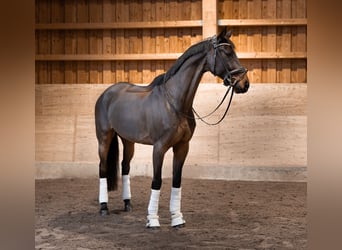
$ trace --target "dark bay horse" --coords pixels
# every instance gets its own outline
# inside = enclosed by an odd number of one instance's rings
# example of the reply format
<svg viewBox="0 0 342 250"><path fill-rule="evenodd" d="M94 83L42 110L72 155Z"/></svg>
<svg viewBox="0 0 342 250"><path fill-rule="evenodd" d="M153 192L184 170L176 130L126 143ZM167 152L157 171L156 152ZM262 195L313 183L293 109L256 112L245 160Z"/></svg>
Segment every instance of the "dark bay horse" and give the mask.
<svg viewBox="0 0 342 250"><path fill-rule="evenodd" d="M130 169L130 162L134 153L134 143L153 145L153 175L150 200L148 205L147 228L160 227L158 213L160 189L162 184L162 167L164 155L171 146L173 150L173 174L170 203L171 221L171 226L179 227L185 224L181 210L181 186L182 168L188 152L190 140L194 132L196 124L192 108L194 97L203 73L210 71L213 75L218 76L224 80L224 84L232 86L235 93L246 93L250 84L246 73L247 69L241 66L234 50L234 46L230 38L231 32L224 29L220 34L200 42L190 47L175 63L166 73L158 76L148 86L139 86L124 82L117 83L105 90L96 102L95 111L96 134L98 141L98 146L100 162L99 167L99 195L100 211L102 215L108 214L108 191L116 190L118 182L119 157L118 152L118 136L121 140L123 145L123 159L121 163L122 187L122 195L125 211L131 211L131 197L129 173Z"/></svg>

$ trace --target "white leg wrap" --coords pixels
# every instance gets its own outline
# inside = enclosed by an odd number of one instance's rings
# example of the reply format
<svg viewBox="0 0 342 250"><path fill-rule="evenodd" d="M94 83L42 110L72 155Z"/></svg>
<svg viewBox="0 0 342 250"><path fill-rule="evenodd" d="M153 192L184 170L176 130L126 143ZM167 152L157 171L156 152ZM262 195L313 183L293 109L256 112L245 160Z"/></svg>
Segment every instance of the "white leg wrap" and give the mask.
<svg viewBox="0 0 342 250"><path fill-rule="evenodd" d="M149 203L148 208L147 222L146 227L160 227L159 220L158 211L160 192L160 190L155 190L151 189L151 194Z"/></svg>
<svg viewBox="0 0 342 250"><path fill-rule="evenodd" d="M171 221L171 226L173 227L179 225L185 224L185 221L181 212L181 188L172 188L171 193L170 203Z"/></svg>
<svg viewBox="0 0 342 250"><path fill-rule="evenodd" d="M99 181L99 203L108 203L108 198L107 183L107 179L105 178L100 178Z"/></svg>
<svg viewBox="0 0 342 250"><path fill-rule="evenodd" d="M122 196L123 200L131 199L131 195L130 182L130 176L128 175L122 175Z"/></svg>

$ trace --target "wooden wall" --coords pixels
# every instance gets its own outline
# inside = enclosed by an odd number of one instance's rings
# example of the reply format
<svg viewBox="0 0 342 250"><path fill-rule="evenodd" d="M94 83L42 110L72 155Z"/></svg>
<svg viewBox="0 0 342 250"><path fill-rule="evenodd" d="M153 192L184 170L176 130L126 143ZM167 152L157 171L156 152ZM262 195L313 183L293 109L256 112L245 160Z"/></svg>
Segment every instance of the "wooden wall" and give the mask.
<svg viewBox="0 0 342 250"><path fill-rule="evenodd" d="M279 83L306 83L306 0L219 0L219 18L223 19L218 21L218 25L237 25L234 29L237 48L240 53L240 58L247 59L242 61L250 71L249 75L251 82L256 83L262 82Z"/></svg>
<svg viewBox="0 0 342 250"><path fill-rule="evenodd" d="M253 84L246 94L235 95L228 115L219 126L210 126L198 121L194 135L190 143L190 149L184 168L184 177L217 179L302 181L306 180L307 149L306 116L307 109L306 90L306 84ZM94 104L102 91L107 88L109 84L47 84L45 85L36 85L36 146L37 178L82 177L97 177L99 160L95 133L94 110ZM220 84L200 84L199 88L194 101L194 106L197 112L202 115L210 113L219 103L225 92L226 88ZM152 147L147 145L135 144L135 154L132 161L131 175L151 176L153 172L152 167ZM172 173L172 149L167 152L163 167L163 177L170 177ZM223 106L207 121L216 122L224 112ZM120 159L122 156L122 148L120 144Z"/></svg>
<svg viewBox="0 0 342 250"><path fill-rule="evenodd" d="M129 81L135 83L149 83L157 75L167 70L181 54L191 45L207 37L215 34L217 29L223 26L233 27L233 40L236 44L238 54L244 66L248 68L251 82L256 83L306 83L306 66L307 62L306 49L306 0L208 0L204 1L194 0L179 1L175 0L152 0L148 1L138 0L92 0L86 1L66 0L62 1L52 0L36 0L36 84L67 83L114 83L120 81Z"/></svg>
<svg viewBox="0 0 342 250"><path fill-rule="evenodd" d="M241 63L249 69L250 89L246 94L234 96L230 114L219 126L209 127L198 122L184 172L187 177L257 180L305 180L306 160L306 86L307 77L306 30L307 23L305 0L118 0L36 0L36 158L38 178L79 177L97 176L98 170L97 145L94 124L94 105L97 98L110 82L128 81L138 84L150 82L157 75L166 71L189 46L205 38L213 35L223 26L232 26L234 40ZM218 81L212 77L204 77L195 100L195 107L200 114L206 114L219 103L224 87L220 84L203 84ZM131 175L151 175L151 147L137 145ZM171 157L168 152L163 173L170 176Z"/></svg>

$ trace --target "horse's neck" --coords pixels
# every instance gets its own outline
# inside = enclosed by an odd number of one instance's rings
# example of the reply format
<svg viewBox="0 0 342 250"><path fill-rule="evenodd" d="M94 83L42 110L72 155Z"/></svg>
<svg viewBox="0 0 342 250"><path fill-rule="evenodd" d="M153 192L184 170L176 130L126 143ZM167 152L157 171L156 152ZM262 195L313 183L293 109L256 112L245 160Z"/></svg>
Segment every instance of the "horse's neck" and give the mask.
<svg viewBox="0 0 342 250"><path fill-rule="evenodd" d="M203 74L207 70L204 70L206 57L205 53L200 53L193 56L186 60L175 75L166 83L167 92L169 100L176 110L187 113L192 107L193 102L198 86Z"/></svg>

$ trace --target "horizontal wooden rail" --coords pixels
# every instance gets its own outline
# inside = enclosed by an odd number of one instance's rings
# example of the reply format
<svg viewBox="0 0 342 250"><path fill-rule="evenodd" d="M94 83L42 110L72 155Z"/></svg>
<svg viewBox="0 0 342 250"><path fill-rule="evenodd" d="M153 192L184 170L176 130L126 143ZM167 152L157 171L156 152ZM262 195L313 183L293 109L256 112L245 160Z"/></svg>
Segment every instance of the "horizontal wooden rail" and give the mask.
<svg viewBox="0 0 342 250"><path fill-rule="evenodd" d="M83 30L106 29L133 29L156 28L171 28L194 27L202 27L203 21L201 20L188 20L184 21L165 21L143 22L133 22L99 23L62 23L40 24L35 25L36 30ZM307 26L307 19L218 19L218 26Z"/></svg>
<svg viewBox="0 0 342 250"><path fill-rule="evenodd" d="M307 53L305 52L238 52L237 55L239 59L304 59L307 57Z"/></svg>
<svg viewBox="0 0 342 250"><path fill-rule="evenodd" d="M221 26L306 26L307 24L307 19L219 19L218 21L218 25Z"/></svg>
<svg viewBox="0 0 342 250"><path fill-rule="evenodd" d="M145 54L118 54L106 55L96 54L66 55L61 54L47 55L36 55L36 60L39 61L116 61L125 60L123 61L136 60L174 60L178 58L182 53L159 53L157 54L153 53Z"/></svg>
<svg viewBox="0 0 342 250"><path fill-rule="evenodd" d="M171 28L194 27L202 27L202 20L188 20L184 21L165 21L143 22L130 22L96 23L62 23L40 24L35 25L36 30L73 30L106 29L133 29L156 28Z"/></svg>
<svg viewBox="0 0 342 250"><path fill-rule="evenodd" d="M150 53L148 54L120 54L106 55L96 54L66 55L61 54L43 55L36 55L36 61L119 61L142 60L176 60L183 53ZM286 52L288 53L280 52L238 52L237 55L240 59L302 59L307 57L306 52Z"/></svg>

